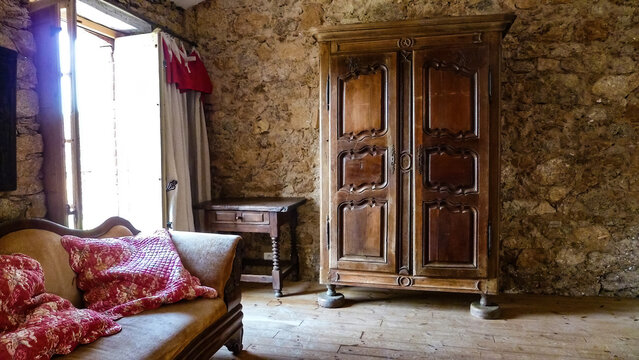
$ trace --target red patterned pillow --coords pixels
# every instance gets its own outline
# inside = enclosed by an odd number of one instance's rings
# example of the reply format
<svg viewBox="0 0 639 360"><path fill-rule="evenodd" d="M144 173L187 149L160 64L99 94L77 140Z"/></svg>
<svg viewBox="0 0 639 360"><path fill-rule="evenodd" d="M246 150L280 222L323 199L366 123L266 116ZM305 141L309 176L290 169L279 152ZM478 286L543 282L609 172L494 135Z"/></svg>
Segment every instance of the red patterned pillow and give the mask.
<svg viewBox="0 0 639 360"><path fill-rule="evenodd" d="M14 330L24 319L23 309L27 301L36 295L44 292L44 277L41 265L34 259L22 254L16 254L12 255L0 255L0 331Z"/></svg>
<svg viewBox="0 0 639 360"><path fill-rule="evenodd" d="M211 298L218 297L215 289L201 285L199 279L191 275L183 266L169 234L166 230L159 230L151 234L141 234L119 238L85 239L72 236L64 236L61 240L63 246L70 255L70 265L78 275L78 286L84 293L84 299L88 308L104 313L114 319L138 313L148 309L154 309L164 304L173 303L183 299L191 299L201 296Z"/></svg>
<svg viewBox="0 0 639 360"><path fill-rule="evenodd" d="M55 354L68 354L80 343L90 343L101 337L119 332L121 328L117 323L105 316L92 310L74 308L69 301L53 294L44 293L44 278L41 266L37 261L21 254L14 255L0 255L0 311L4 327L0 333L0 359L48 359Z"/></svg>

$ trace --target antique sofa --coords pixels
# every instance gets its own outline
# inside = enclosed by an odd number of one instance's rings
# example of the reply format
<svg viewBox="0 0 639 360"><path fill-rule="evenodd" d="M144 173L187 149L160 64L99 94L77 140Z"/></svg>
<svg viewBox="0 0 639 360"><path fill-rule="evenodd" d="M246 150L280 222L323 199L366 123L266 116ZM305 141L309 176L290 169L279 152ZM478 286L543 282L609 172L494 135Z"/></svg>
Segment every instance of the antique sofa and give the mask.
<svg viewBox="0 0 639 360"><path fill-rule="evenodd" d="M236 354L241 351L243 331L239 284L240 276L240 256L235 257L240 237L229 235L183 232L173 231L171 235L176 248L185 267L205 285L215 288L220 296L215 299L198 299L171 304L118 320L123 330L115 335L103 337L90 344L78 346L73 352L60 358L69 359L208 359L223 345ZM139 232L126 220L114 216L95 229L86 231L73 230L45 220L21 220L0 225L0 254L23 253L39 261L44 269L46 290L69 300L78 308L83 307L82 295L75 285L75 274L70 267L68 255L60 243L60 237L67 234L82 237L114 237L131 235Z"/></svg>

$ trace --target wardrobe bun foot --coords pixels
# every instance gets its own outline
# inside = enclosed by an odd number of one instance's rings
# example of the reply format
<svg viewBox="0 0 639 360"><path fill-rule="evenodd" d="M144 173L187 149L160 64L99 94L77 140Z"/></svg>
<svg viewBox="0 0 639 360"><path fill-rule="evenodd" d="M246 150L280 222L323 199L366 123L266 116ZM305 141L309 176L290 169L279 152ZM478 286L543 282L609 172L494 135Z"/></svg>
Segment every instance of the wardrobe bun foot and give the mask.
<svg viewBox="0 0 639 360"><path fill-rule="evenodd" d="M471 303L470 308L470 312L472 316L483 319L498 319L501 315L501 310L498 304L489 302L486 295L482 293L480 301Z"/></svg>
<svg viewBox="0 0 639 360"><path fill-rule="evenodd" d="M324 293L318 295L318 303L321 307L328 308L338 308L343 306L345 302L344 295L335 291L335 285L327 285L327 291Z"/></svg>

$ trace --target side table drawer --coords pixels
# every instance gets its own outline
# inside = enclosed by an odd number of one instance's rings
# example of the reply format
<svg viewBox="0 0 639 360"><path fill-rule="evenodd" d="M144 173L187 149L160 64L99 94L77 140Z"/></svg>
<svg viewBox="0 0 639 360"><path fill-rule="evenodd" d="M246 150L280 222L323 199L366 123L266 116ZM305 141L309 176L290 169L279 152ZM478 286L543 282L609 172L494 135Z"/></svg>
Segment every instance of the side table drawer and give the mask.
<svg viewBox="0 0 639 360"><path fill-rule="evenodd" d="M210 211L208 219L210 223L215 224L269 224L269 212L239 211Z"/></svg>

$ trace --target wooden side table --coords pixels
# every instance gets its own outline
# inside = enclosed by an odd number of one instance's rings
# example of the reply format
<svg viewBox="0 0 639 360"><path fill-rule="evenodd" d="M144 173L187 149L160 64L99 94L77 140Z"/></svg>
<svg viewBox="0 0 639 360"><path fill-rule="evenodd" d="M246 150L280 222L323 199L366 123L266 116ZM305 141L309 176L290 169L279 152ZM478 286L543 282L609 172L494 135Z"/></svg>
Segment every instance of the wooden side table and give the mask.
<svg viewBox="0 0 639 360"><path fill-rule="evenodd" d="M272 275L242 274L241 281L271 283L276 297L282 297L282 279L293 272L295 281L299 275L299 260L297 250L295 230L297 219L297 208L307 201L303 198L272 198L260 197L258 198L234 198L218 199L198 204L195 208L205 210L205 219L204 230L208 232L226 232L265 233L271 236L273 257L272 264ZM291 262L282 262L282 268L280 264L279 239L279 227L287 222L290 226L291 238ZM264 264L264 260L252 259L242 260L249 264Z"/></svg>

